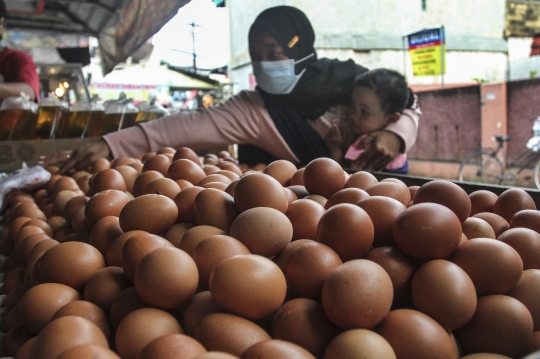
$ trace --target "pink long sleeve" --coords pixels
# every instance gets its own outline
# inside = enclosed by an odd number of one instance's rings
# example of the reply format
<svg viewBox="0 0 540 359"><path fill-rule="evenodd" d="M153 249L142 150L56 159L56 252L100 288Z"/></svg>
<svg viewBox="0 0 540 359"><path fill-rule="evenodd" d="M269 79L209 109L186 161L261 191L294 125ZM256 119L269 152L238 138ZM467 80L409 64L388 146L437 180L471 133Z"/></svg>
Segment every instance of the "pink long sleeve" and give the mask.
<svg viewBox="0 0 540 359"><path fill-rule="evenodd" d="M210 108L189 112L185 112L169 116L120 131L108 134L103 137L109 146L113 157L129 156L131 157L140 156L148 152L154 152L164 147L189 147L193 149L202 149L216 146L234 144L254 144L278 158L289 160L295 163L299 161L279 133L269 115L259 94L254 91L242 91L224 103Z"/></svg>
<svg viewBox="0 0 540 359"><path fill-rule="evenodd" d="M402 148L402 152L405 153L414 145L417 139L418 134L419 118L422 113L419 107L416 95L415 96L415 102L411 109L405 109L399 120L386 126L385 130L392 132L399 136L404 142L404 148Z"/></svg>

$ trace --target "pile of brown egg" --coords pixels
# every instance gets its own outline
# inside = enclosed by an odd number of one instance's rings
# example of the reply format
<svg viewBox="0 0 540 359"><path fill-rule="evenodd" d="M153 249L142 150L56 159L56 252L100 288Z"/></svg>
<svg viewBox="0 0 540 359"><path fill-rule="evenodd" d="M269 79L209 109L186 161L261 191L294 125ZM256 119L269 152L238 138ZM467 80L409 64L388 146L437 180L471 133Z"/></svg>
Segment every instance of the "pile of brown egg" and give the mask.
<svg viewBox="0 0 540 359"><path fill-rule="evenodd" d="M367 358L386 359L521 358L540 349L540 214L528 192L514 187L499 195L483 190L468 194L454 182L436 179L418 187L410 187L394 177L378 181L370 172L348 174L332 159L319 158L300 169L284 159L255 168L239 165L226 151L201 157L186 147L177 150L167 147L139 158L97 159L88 170L67 176L53 173L47 185L30 193L17 190L9 196L0 245L5 260L3 336L3 355L23 359L74 359L99 358L148 359L307 358L338 359Z"/></svg>

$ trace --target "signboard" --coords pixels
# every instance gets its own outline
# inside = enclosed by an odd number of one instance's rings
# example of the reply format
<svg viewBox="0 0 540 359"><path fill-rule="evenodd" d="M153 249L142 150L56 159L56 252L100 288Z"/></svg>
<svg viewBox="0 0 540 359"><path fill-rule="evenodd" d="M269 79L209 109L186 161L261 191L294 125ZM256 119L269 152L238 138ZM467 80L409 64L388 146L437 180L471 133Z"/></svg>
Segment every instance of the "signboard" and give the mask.
<svg viewBox="0 0 540 359"><path fill-rule="evenodd" d="M428 76L441 75L446 73L446 65L445 56L446 52L444 31L444 27L434 28L424 29L417 32L406 35L409 53L411 57L413 72L414 76Z"/></svg>

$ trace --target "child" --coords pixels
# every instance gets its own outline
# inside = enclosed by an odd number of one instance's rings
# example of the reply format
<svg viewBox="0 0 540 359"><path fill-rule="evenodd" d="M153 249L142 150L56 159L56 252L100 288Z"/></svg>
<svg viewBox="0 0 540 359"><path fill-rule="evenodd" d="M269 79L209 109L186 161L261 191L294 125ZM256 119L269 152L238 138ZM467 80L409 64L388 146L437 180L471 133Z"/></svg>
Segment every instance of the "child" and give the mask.
<svg viewBox="0 0 540 359"><path fill-rule="evenodd" d="M351 98L351 102L347 116L349 127L358 138L350 146L343 148L346 142L339 129L338 125L334 124L332 129L325 138L327 146L330 151L330 157L349 169L360 170L362 164L355 162L359 157L369 146L367 134L384 129L388 124L398 121L404 110L411 107L415 101L415 96L409 88L403 76L395 71L387 69L375 69L357 76ZM408 170L408 162L405 153L400 153L386 166L385 171L389 172L406 174Z"/></svg>

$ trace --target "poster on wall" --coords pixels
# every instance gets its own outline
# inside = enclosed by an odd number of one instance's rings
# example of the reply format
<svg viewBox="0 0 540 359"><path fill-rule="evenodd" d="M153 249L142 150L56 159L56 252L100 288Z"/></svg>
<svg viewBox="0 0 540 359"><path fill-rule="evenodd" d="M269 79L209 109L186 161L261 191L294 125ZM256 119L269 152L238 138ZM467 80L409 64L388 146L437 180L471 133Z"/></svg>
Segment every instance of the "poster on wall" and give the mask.
<svg viewBox="0 0 540 359"><path fill-rule="evenodd" d="M531 49L530 56L540 56L540 32L533 37L533 40L531 45Z"/></svg>
<svg viewBox="0 0 540 359"><path fill-rule="evenodd" d="M446 73L446 51L444 31L444 26L436 28L428 28L406 35L408 49L411 59L413 72L414 76L428 76L441 75Z"/></svg>

